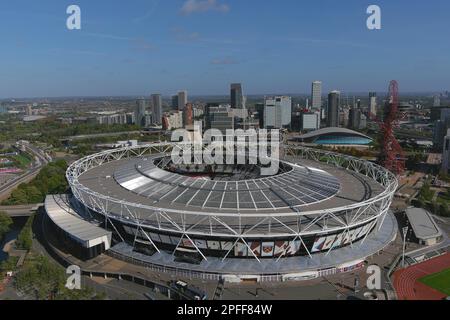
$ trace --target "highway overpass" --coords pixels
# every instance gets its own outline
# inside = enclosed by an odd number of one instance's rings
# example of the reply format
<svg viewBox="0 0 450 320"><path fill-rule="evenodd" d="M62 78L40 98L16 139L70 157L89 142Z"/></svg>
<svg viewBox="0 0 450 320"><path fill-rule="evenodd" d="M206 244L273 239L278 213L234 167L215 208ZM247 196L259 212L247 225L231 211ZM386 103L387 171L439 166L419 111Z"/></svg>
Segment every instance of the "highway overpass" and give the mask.
<svg viewBox="0 0 450 320"><path fill-rule="evenodd" d="M13 218L18 217L28 217L30 216L38 210L43 205L41 202L40 204L22 205L4 206L0 206L0 211L6 212L6 214Z"/></svg>

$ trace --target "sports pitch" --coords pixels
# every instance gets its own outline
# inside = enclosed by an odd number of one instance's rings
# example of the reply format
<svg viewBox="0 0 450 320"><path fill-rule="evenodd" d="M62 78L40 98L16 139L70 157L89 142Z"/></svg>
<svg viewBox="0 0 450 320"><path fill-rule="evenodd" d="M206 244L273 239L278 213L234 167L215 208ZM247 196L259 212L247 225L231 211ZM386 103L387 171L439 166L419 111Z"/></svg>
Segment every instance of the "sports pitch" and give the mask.
<svg viewBox="0 0 450 320"><path fill-rule="evenodd" d="M443 293L448 296L450 296L450 268L448 268L438 273L432 274L419 279L420 282L426 285Z"/></svg>

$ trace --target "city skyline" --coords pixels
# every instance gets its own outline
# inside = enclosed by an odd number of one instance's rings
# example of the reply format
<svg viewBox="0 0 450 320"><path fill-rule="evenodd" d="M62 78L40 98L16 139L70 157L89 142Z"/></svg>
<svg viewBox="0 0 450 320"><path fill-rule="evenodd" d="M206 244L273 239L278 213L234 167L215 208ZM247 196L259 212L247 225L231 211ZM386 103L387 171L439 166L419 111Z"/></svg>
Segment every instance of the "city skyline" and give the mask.
<svg viewBox="0 0 450 320"><path fill-rule="evenodd" d="M386 92L386 82L392 79L399 80L401 92L436 92L448 90L449 76L448 52L450 45L441 38L438 31L448 29L450 23L446 17L450 4L442 1L431 7L425 3L412 5L404 0L393 3L377 1L382 10L382 30L371 31L366 28L367 4L354 1L339 4L328 1L300 4L296 1L284 1L282 6L271 1L258 3L256 23L249 25L246 21L255 8L254 4L230 0L161 2L157 1L138 1L124 7L104 1L77 1L82 13L82 29L70 31L65 27L67 2L57 3L48 0L35 3L24 1L0 5L1 36L5 46L0 55L0 65L3 71L0 80L0 98L91 96L139 96L149 91L168 96L185 87L191 95L227 95L230 83L244 83L247 96L268 93L308 93L312 80L323 80L323 93L338 89L342 92ZM274 21L268 28L265 24L267 19ZM427 24L417 23L426 20Z"/></svg>

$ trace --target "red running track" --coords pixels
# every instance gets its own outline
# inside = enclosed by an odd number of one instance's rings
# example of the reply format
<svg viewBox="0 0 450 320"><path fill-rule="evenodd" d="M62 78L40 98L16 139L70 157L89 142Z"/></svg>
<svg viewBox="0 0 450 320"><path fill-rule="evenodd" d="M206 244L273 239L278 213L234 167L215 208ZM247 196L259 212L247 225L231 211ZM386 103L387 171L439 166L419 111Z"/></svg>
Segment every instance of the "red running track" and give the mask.
<svg viewBox="0 0 450 320"><path fill-rule="evenodd" d="M439 272L450 267L450 252L444 255L415 265L404 269L397 270L393 275L394 279L393 283L399 300L441 300L447 297L446 295L418 281L421 278L427 275Z"/></svg>

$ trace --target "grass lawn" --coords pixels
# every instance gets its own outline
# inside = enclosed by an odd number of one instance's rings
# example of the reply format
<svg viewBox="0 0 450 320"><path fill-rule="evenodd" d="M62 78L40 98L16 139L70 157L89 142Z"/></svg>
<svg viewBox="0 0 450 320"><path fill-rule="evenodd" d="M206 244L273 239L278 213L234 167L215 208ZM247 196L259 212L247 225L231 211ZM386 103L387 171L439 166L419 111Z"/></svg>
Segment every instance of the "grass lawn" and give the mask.
<svg viewBox="0 0 450 320"><path fill-rule="evenodd" d="M438 273L432 274L419 279L420 282L445 294L445 295L450 296L450 268L447 269L442 271Z"/></svg>

